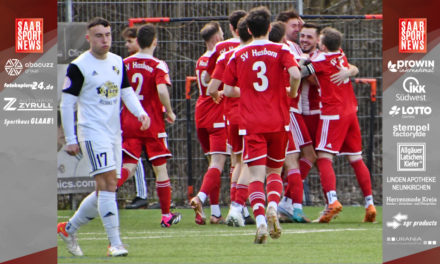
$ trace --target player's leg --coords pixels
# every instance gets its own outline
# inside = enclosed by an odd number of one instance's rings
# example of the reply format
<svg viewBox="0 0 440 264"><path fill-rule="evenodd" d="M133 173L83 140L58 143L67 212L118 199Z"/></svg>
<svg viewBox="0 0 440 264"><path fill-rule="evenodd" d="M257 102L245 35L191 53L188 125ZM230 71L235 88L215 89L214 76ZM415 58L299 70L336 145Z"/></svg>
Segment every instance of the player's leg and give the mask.
<svg viewBox="0 0 440 264"><path fill-rule="evenodd" d="M147 185L146 185L144 168L141 157L136 165L136 167L134 173L135 184L136 190L136 196L131 203L126 205L126 209L134 209L147 208L148 204L147 199Z"/></svg>

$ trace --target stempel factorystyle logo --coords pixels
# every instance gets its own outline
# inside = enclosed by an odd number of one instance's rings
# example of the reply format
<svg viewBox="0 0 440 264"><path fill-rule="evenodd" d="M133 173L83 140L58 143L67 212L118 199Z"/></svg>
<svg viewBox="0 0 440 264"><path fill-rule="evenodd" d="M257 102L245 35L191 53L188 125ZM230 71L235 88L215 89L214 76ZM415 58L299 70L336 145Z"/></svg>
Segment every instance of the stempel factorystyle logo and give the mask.
<svg viewBox="0 0 440 264"><path fill-rule="evenodd" d="M420 83L418 79L410 76L410 77L405 78L405 79L402 84L402 88L405 93L396 93L395 98L396 96L396 101L405 101L409 102L422 101L426 101L426 85Z"/></svg>
<svg viewBox="0 0 440 264"><path fill-rule="evenodd" d="M427 53L427 18L399 18L399 53Z"/></svg>
<svg viewBox="0 0 440 264"><path fill-rule="evenodd" d="M387 65L389 71L392 72L408 72L419 73L423 72L430 73L434 73L435 67L435 61L433 60L397 60L395 64L390 60Z"/></svg>
<svg viewBox="0 0 440 264"><path fill-rule="evenodd" d="M15 51L18 53L43 53L43 18L16 18L15 23Z"/></svg>

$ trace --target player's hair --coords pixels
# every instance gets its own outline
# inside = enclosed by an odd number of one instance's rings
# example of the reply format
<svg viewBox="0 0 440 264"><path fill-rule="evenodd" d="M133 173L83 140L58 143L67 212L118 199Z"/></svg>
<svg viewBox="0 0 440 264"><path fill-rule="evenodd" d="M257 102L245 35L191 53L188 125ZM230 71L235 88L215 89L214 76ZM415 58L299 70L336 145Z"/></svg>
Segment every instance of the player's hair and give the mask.
<svg viewBox="0 0 440 264"><path fill-rule="evenodd" d="M293 9L289 9L291 10L288 10L280 12L276 19L277 21L281 21L286 23L288 20L293 19L299 19L300 17L297 11Z"/></svg>
<svg viewBox="0 0 440 264"><path fill-rule="evenodd" d="M204 27L200 30L200 34L205 41L209 41L212 37L220 31L220 25L219 23L215 21L211 21L203 26Z"/></svg>
<svg viewBox="0 0 440 264"><path fill-rule="evenodd" d="M137 40L140 48L143 49L151 46L153 42L153 41L156 37L157 34L156 27L151 24L145 24L138 29L137 34Z"/></svg>
<svg viewBox="0 0 440 264"><path fill-rule="evenodd" d="M282 41L285 34L286 28L285 23L281 21L271 22L271 30L269 34L269 40L274 42L279 43Z"/></svg>
<svg viewBox="0 0 440 264"><path fill-rule="evenodd" d="M268 8L264 6L260 6L254 8L249 11L247 18L247 24L249 29L254 37L258 37L266 35L270 25L271 18L271 14Z"/></svg>
<svg viewBox="0 0 440 264"><path fill-rule="evenodd" d="M234 31L235 30L237 29L239 20L243 17L247 15L247 12L243 10L235 10L229 15L228 19L230 24L232 25Z"/></svg>
<svg viewBox="0 0 440 264"><path fill-rule="evenodd" d="M316 33L319 37L320 31L321 33L321 28L318 24L312 23L306 23L302 25L302 28L311 28L316 29Z"/></svg>
<svg viewBox="0 0 440 264"><path fill-rule="evenodd" d="M89 21L87 25L87 29L89 29L98 25L101 25L105 27L109 27L110 26L110 22L107 20L101 17L94 17Z"/></svg>
<svg viewBox="0 0 440 264"><path fill-rule="evenodd" d="M327 48L330 52L334 52L339 50L341 46L342 40L342 33L336 29L331 27L326 27L321 31L321 35L323 35L322 40L322 42Z"/></svg>
<svg viewBox="0 0 440 264"><path fill-rule="evenodd" d="M136 38L137 36L137 28L135 27L128 27L124 29L121 34L123 38Z"/></svg>
<svg viewBox="0 0 440 264"><path fill-rule="evenodd" d="M246 16L239 19L237 26L238 32L239 38L240 36L241 41L245 42L249 41L252 37L253 36L249 34L246 18Z"/></svg>

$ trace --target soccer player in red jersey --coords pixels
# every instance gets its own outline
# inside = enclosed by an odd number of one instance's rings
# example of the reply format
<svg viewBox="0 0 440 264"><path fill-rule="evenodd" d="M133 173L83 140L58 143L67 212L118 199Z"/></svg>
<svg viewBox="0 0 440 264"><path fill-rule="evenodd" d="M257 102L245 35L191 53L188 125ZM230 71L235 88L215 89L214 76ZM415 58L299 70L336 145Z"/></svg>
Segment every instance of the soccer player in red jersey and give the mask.
<svg viewBox="0 0 440 264"><path fill-rule="evenodd" d="M147 24L138 29L137 41L141 49L139 52L125 59L124 62L129 80L137 95L144 109L150 113L151 117L154 121L149 129L142 132L138 130L138 125L134 120L135 117L124 108L121 115L122 119L121 125L123 132L123 148L124 152L123 161L122 178L125 178L134 172L144 146L149 160L152 164L156 179L156 188L160 203L162 214L161 227L168 227L179 222L181 217L179 213L170 213L171 195L171 186L166 166L167 158L171 157L171 154L167 147L165 125L163 118L163 106L166 110L166 122L173 123L176 117L171 106L168 88L171 84L166 63L152 56L157 45L156 28L152 25Z"/></svg>
<svg viewBox="0 0 440 264"><path fill-rule="evenodd" d="M322 186L328 201L327 207L317 221L321 223L327 223L342 210L342 206L337 198L336 189L336 178L332 163L334 155L347 155L349 161L355 172L358 181L362 189L365 199L366 212L364 222L375 222L376 211L373 202L370 175L369 171L362 159L362 142L359 124L357 117L357 101L350 81L347 77L341 84L335 84L332 80L332 76L339 72L342 67L348 71L349 65L347 59L341 50L342 35L338 30L328 27L322 30L319 40L319 47L322 52L307 65L303 70L306 75L315 73L318 79L320 85L321 105L321 114L316 137L316 148L318 156L317 164L320 174Z"/></svg>
<svg viewBox="0 0 440 264"><path fill-rule="evenodd" d="M299 41L299 33L304 22L303 21L296 10L292 9L285 11L283 11L278 15L276 20L279 21L284 22L286 26L284 42L289 46L296 57L302 54L300 46L298 45Z"/></svg>
<svg viewBox="0 0 440 264"><path fill-rule="evenodd" d="M225 87L225 95L231 97L240 97L240 113L244 136L244 147L243 160L248 166L251 179L249 186L249 198L256 218L257 228L255 243L265 243L268 235L275 239L280 237L281 229L277 215L277 207L283 187L280 174L285 157L289 119L287 94L284 79L279 76L286 68L289 74L290 86L289 96L296 97L300 79L298 66L290 50L286 45L270 42L268 38L271 15L269 10L265 7L252 8L247 17L248 28L254 39L251 43L235 51L229 61L223 80ZM267 183L266 190L268 202L265 218L265 211L266 197L264 187L264 182L267 177Z"/></svg>
<svg viewBox="0 0 440 264"><path fill-rule="evenodd" d="M278 210L280 221L289 222L308 223L310 221L305 215L302 209L303 195L303 184L299 168L300 147L311 144L312 142L300 114L300 109L298 103L300 98L299 95L297 97L289 99L290 108L289 141L284 164L285 186L285 190L284 195L278 206ZM269 36L269 40L280 43L284 40L286 25L280 21L271 23L272 28ZM289 86L288 77L286 77L286 86ZM288 76L287 72L284 70L284 75ZM300 61L300 58L295 58L299 61Z"/></svg>
<svg viewBox="0 0 440 264"><path fill-rule="evenodd" d="M228 143L232 150L231 157L231 180L230 197L231 203L230 210L226 219L226 224L238 227L255 223L254 219L250 216L245 204L248 197L248 193L249 177L247 171L243 169L242 159L243 145L243 136L239 134L240 121L239 106L239 98L231 97L227 97L223 99L224 101L224 110L226 121ZM221 99L221 95L222 91L218 91L222 84L222 80L225 69L230 58L235 50L235 49L221 54L218 59L212 77L208 87L208 92L212 97L215 102L219 103ZM242 17L239 21L236 30L240 38L241 45L236 48L237 49L245 45L252 41L252 36L249 34L245 17Z"/></svg>
<svg viewBox="0 0 440 264"><path fill-rule="evenodd" d="M195 212L195 222L200 225L205 225L206 219L202 206L209 195L211 206L211 214L210 223L215 224L224 223L219 206L219 197L221 178L220 178L228 152L226 143L227 139L223 111L223 104L216 104L206 92L208 84L206 80L208 62L213 53L213 49L216 43L223 40L223 33L218 22L209 22L201 30L201 35L205 42L207 50L197 61L196 68L197 81L199 89L199 97L196 104L195 115L195 119L198 139L204 152L208 157L209 163L209 167L203 178L201 189L195 197L191 199L190 204Z"/></svg>

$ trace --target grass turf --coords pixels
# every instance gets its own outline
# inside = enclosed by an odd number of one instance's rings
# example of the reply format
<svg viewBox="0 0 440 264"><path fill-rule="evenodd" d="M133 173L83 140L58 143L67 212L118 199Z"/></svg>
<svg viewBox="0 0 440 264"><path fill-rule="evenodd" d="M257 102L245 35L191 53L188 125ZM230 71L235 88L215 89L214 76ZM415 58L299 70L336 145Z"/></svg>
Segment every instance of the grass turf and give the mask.
<svg viewBox="0 0 440 264"><path fill-rule="evenodd" d="M58 263L382 263L382 208L378 207L377 223L362 223L365 208L345 206L337 219L332 220L330 224L282 224L283 233L280 239L272 240L269 236L267 244L261 245L253 244L256 229L254 225L241 228L230 227L223 225L211 225L199 226L194 223L194 214L192 209L177 209L182 215L182 222L169 228L160 228L161 215L160 210L120 210L121 238L130 253L127 257L114 258L106 257L106 252L108 241L100 219L96 219L81 228L78 233L79 243L85 256L81 257L73 257L68 253L62 240L58 237ZM305 214L313 219L317 217L323 207L304 207ZM67 221L73 213L72 211L58 211L58 222ZM228 208L222 208L222 212L225 217ZM209 207L204 211L209 214Z"/></svg>

